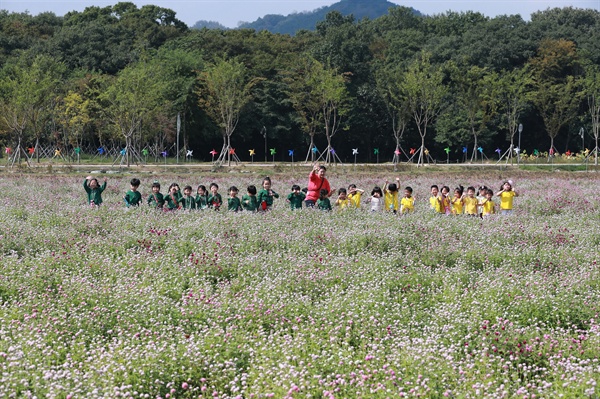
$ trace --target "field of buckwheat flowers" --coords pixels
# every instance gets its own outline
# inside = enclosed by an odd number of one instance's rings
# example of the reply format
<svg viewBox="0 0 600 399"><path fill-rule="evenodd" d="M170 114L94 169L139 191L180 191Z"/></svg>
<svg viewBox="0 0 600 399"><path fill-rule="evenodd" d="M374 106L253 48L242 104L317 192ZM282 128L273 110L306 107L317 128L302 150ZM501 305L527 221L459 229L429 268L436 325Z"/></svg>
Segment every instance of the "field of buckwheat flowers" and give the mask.
<svg viewBox="0 0 600 399"><path fill-rule="evenodd" d="M285 200L292 184L307 185L307 174L273 175L273 189L282 195L271 212L262 214L203 211L165 213L144 207L125 209L122 199L132 176L110 176L102 208L86 207L82 176L3 175L0 179L0 398L446 398L598 398L600 369L600 198L598 191L600 176L594 173L523 173L504 177L500 172L402 174L401 185L415 188L416 212L406 216L355 211L289 210ZM428 202L430 184L489 185L495 192L507 177L513 178L518 194L513 215L484 219L431 214ZM171 181L194 187L216 181L224 198L230 185L236 185L244 195L247 184L260 185L262 176L231 174L142 177L141 191L146 199L153 179L161 181L163 194ZM329 171L331 187L347 187L351 182L366 190L364 202L373 187L397 176L389 174L338 175Z"/></svg>

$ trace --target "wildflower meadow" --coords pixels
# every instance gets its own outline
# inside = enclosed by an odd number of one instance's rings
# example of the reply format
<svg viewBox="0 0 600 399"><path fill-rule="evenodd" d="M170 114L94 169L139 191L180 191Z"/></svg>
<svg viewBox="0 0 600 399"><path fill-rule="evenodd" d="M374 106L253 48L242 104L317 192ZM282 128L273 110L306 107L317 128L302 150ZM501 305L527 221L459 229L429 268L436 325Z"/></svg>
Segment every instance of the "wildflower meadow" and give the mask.
<svg viewBox="0 0 600 399"><path fill-rule="evenodd" d="M415 213L400 216L352 209L329 212L307 209L291 211L284 200L293 184L306 185L308 172L272 175L274 189L282 196L267 213L199 211L162 212L148 207L126 208L122 200L132 175L109 175L103 205L97 210L85 205L84 175L3 174L0 181L0 398L400 398L598 398L600 369L600 220L599 173L481 171L400 174L401 185L415 188ZM505 178L512 178L519 193L513 215L484 218L435 215L429 208L429 185L486 185L497 191ZM248 184L260 185L260 174L196 174L139 176L145 204L153 180L160 180L164 191L173 180L182 186L217 182L225 199L229 185L236 185L243 195ZM346 187L352 182L365 191L363 202L374 187L398 176L389 172L346 175L332 170L327 174L332 187Z"/></svg>

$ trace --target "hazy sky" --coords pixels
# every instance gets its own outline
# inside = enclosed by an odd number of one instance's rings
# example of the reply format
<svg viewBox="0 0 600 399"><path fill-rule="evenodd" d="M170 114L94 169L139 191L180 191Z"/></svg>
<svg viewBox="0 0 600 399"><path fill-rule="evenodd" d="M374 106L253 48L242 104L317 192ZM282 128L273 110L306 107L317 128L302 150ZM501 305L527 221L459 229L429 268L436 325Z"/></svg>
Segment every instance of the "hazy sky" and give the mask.
<svg viewBox="0 0 600 399"><path fill-rule="evenodd" d="M285 15L295 12L309 11L333 4L339 0L306 0L302 1L292 0L161 0L147 1L129 0L140 6L147 4L152 4L171 9L177 13L177 17L189 26L200 20L217 21L228 27L236 27L240 21L251 22L267 14L280 14ZM428 15L440 13L450 10L455 11L477 11L491 17L504 14L519 14L527 21L532 12L549 8L571 6L579 8L590 8L600 11L600 0L465 0L461 1L449 0L391 0L396 4L412 7ZM51 11L58 15L63 15L67 12L75 10L82 11L87 7L92 5L102 7L114 4L118 1L92 0L88 1L82 0L0 0L0 9L16 12L28 11L32 16L44 11ZM359 0L367 2L371 0Z"/></svg>

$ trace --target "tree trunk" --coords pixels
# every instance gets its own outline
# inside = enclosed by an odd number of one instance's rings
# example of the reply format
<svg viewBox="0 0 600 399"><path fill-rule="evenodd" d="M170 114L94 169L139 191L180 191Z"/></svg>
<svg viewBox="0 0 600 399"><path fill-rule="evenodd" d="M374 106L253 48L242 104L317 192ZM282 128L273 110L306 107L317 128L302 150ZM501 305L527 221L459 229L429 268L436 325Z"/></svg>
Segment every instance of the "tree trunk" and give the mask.
<svg viewBox="0 0 600 399"><path fill-rule="evenodd" d="M420 166L422 163L424 166L424 152L425 148L424 145L424 141L425 135L421 135L421 144L419 156L417 166Z"/></svg>
<svg viewBox="0 0 600 399"><path fill-rule="evenodd" d="M474 147L471 160L471 164L473 161L473 157L475 161L476 163L478 159L477 150L478 152L478 146L477 135L474 134ZM483 162L483 159L482 160Z"/></svg>
<svg viewBox="0 0 600 399"><path fill-rule="evenodd" d="M231 166L231 154L230 149L231 151L230 138L230 134L228 134L227 137L227 148L226 146L227 155L226 153L227 158L228 166Z"/></svg>
<svg viewBox="0 0 600 399"><path fill-rule="evenodd" d="M39 150L39 137L36 137L36 141L35 148L34 146L36 156L36 160L38 164L40 163Z"/></svg>

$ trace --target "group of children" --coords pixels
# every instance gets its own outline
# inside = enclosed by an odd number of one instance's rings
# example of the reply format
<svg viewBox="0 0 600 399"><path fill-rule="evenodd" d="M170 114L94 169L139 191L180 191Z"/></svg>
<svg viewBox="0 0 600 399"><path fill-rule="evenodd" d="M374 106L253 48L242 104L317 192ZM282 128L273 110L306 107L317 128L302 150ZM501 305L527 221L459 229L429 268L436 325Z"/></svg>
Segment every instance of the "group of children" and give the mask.
<svg viewBox="0 0 600 399"><path fill-rule="evenodd" d="M192 209L226 209L230 211L267 211L273 207L274 199L279 198L279 194L272 189L272 183L270 177L265 177L262 182L262 189L258 190L254 185L248 185L246 194L239 198L239 189L235 186L229 187L226 202L218 191L220 187L215 183L210 183L208 191L204 185L198 185L195 197L192 186L184 186L182 195L178 184L174 183L169 186L168 193L164 195L160 192L162 186L156 180L152 185L152 193L148 197L146 202L151 207L165 210ZM463 186L458 186L450 196L450 187L433 185L431 189L430 206L438 214L459 215L463 214L483 217L496 213L496 205L493 200L494 192L484 186L479 187L477 196L475 187L469 186L465 194ZM374 187L366 203L372 212L386 211L403 214L414 212L415 200L412 187L405 187L403 196L399 199L399 185L400 179L396 177L396 183L385 182L384 188ZM363 191L354 184L349 184L348 189L342 188L337 189L337 199L332 203L330 199L331 192L321 188L315 207L324 210L353 208L361 209ZM500 197L500 210L502 214L510 214L513 208L513 198L518 195L511 180L504 182L496 196ZM97 179L88 176L83 184L88 196L88 203L93 206L99 206L102 202L102 193L106 187L106 178L101 186ZM130 180L130 189L123 198L127 207L138 206L143 202L139 189L141 180L135 178ZM306 190L297 185L293 185L286 199L291 209L302 209L306 195Z"/></svg>
<svg viewBox="0 0 600 399"><path fill-rule="evenodd" d="M450 196L450 190L448 186L442 186L441 190L434 184L431 188L430 206L435 212L450 215L456 215L465 214L471 216L487 217L497 212L496 205L493 199L494 195L493 191L485 186L480 186L476 196L476 189L472 186L468 187L465 195L463 186L459 186L454 189L453 196ZM513 198L519 195L514 189L512 180L508 180L503 183L496 196L500 197L500 213L504 215L512 214L513 209Z"/></svg>

